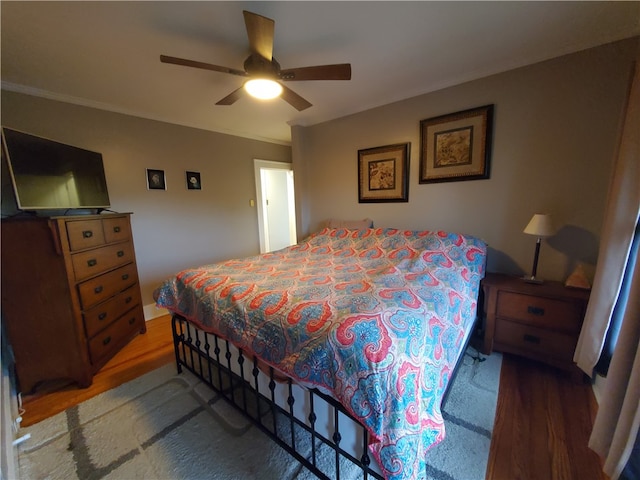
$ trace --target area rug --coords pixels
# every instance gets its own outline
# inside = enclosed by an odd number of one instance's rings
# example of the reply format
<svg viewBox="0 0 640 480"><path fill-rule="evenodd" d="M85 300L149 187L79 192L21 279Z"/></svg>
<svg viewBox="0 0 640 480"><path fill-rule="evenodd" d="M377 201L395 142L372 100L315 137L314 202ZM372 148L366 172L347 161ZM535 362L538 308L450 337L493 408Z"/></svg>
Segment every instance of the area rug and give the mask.
<svg viewBox="0 0 640 480"><path fill-rule="evenodd" d="M167 365L71 408L53 417L21 430L21 434L30 434L30 438L19 445L19 473L22 480L58 479L99 480L105 479L220 480L311 480L315 477L190 373L176 374L175 365ZM502 357L497 352L486 358L469 348L450 392L444 411L447 438L429 451L430 480L484 480L496 407ZM353 469L340 471L341 479L356 480L362 475Z"/></svg>

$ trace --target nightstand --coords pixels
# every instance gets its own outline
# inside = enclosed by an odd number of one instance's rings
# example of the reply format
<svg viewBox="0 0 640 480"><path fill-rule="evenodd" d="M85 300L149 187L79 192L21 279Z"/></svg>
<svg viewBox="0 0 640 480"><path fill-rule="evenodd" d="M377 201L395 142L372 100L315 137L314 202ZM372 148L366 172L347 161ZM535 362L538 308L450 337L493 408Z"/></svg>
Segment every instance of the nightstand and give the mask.
<svg viewBox="0 0 640 480"><path fill-rule="evenodd" d="M582 373L573 362L573 357L589 297L589 291L565 287L561 282L547 281L541 284L526 283L522 278L502 274L488 273L482 282L484 297L483 311L485 324L482 353L489 354L494 350L518 355L546 363L570 372L576 380L582 377Z"/></svg>

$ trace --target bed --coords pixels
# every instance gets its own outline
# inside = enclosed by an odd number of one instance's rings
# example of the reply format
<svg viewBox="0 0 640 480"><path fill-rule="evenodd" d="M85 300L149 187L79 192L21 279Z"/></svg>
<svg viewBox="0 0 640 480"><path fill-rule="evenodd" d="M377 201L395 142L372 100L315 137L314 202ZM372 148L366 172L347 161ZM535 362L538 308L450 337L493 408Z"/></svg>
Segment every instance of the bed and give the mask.
<svg viewBox="0 0 640 480"><path fill-rule="evenodd" d="M427 451L446 436L440 407L454 371L466 348L476 319L480 282L485 273L486 244L474 236L440 231L408 231L386 228L347 229L326 227L297 244L275 252L188 269L165 281L154 293L157 306L172 311L177 370L186 367L223 395L319 478L346 478L345 460L359 469L357 478L412 480L426 478ZM336 462L326 473L318 457L328 445ZM301 452L297 429L311 438L311 451Z"/></svg>

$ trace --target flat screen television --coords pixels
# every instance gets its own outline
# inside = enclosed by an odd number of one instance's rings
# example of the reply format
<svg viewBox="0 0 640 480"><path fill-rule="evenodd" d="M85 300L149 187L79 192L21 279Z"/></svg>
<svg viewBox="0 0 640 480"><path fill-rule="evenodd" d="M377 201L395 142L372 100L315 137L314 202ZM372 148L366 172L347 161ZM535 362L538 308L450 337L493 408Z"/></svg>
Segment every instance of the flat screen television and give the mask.
<svg viewBox="0 0 640 480"><path fill-rule="evenodd" d="M99 210L108 209L110 205L102 156L98 153L3 127L2 132L2 153L5 158L14 193L17 209L24 211L83 209Z"/></svg>

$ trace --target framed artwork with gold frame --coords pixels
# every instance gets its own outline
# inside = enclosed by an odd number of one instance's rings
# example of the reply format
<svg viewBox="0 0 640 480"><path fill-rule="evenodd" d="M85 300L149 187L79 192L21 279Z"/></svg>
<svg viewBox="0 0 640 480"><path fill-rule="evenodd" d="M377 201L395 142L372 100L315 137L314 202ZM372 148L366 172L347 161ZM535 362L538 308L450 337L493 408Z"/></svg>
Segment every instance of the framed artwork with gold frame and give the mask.
<svg viewBox="0 0 640 480"><path fill-rule="evenodd" d="M421 140L419 183L423 184L429 183L482 179L488 179L490 174L491 143L492 137L493 105L488 105L459 112L426 119L420 122Z"/></svg>
<svg viewBox="0 0 640 480"><path fill-rule="evenodd" d="M387 202L408 202L408 178L410 143L397 144L358 150L358 197L360 203Z"/></svg>

